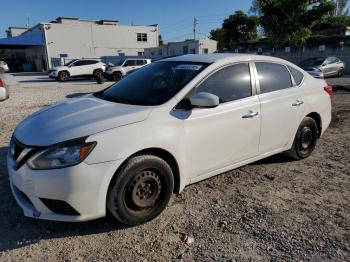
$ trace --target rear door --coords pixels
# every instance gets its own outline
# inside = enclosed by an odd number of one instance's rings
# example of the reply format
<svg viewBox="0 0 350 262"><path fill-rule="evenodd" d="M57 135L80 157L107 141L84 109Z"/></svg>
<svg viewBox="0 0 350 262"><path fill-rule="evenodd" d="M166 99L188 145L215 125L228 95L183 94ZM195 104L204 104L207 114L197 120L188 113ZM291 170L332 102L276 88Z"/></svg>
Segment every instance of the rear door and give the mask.
<svg viewBox="0 0 350 262"><path fill-rule="evenodd" d="M324 62L322 66L322 70L324 74L325 75L330 76L328 75L333 75L337 74L338 68L337 62L336 64L337 58L335 57L328 57Z"/></svg>
<svg viewBox="0 0 350 262"><path fill-rule="evenodd" d="M255 62L258 84L259 99L261 106L261 131L259 149L260 154L274 151L286 147L290 140L294 138L297 129L301 121L303 115L304 109L303 99L301 89L295 82L286 66L282 64L267 62Z"/></svg>

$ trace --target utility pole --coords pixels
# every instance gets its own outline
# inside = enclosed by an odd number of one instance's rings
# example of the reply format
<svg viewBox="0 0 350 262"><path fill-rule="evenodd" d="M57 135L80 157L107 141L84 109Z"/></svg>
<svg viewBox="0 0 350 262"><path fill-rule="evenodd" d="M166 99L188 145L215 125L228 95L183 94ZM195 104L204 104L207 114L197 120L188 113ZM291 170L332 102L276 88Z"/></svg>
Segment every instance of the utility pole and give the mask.
<svg viewBox="0 0 350 262"><path fill-rule="evenodd" d="M28 16L27 19L27 24L26 25L27 29L29 29L30 23L30 16Z"/></svg>
<svg viewBox="0 0 350 262"><path fill-rule="evenodd" d="M198 23L198 21L196 17L194 17L193 24L193 28L194 40L196 40L196 27Z"/></svg>

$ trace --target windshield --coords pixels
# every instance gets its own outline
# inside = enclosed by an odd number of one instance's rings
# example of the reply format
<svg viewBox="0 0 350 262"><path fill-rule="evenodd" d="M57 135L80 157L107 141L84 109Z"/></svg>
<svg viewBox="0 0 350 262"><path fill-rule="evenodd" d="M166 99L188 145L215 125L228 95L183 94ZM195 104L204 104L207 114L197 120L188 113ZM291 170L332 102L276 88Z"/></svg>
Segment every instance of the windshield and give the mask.
<svg viewBox="0 0 350 262"><path fill-rule="evenodd" d="M300 63L300 66L304 67L311 66L318 66L322 64L324 62L325 58L323 57L320 57L316 58L310 58L305 60Z"/></svg>
<svg viewBox="0 0 350 262"><path fill-rule="evenodd" d="M78 60L71 60L71 61L65 64L65 66L69 66Z"/></svg>
<svg viewBox="0 0 350 262"><path fill-rule="evenodd" d="M204 63L184 62L180 62L160 61L144 67L124 78L107 89L97 93L95 93L95 96L112 102L140 105L159 105L164 103L174 96L176 94L189 82L205 68L208 64Z"/></svg>

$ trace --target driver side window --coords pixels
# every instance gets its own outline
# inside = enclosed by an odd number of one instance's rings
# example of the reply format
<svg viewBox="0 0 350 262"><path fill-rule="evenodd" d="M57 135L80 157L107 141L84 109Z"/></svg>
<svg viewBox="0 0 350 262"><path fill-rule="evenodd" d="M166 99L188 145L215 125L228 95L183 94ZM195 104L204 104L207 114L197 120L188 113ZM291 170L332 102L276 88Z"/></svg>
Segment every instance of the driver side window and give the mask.
<svg viewBox="0 0 350 262"><path fill-rule="evenodd" d="M84 65L85 61L81 61L83 60L75 62L72 66L77 67L75 66L80 66Z"/></svg>
<svg viewBox="0 0 350 262"><path fill-rule="evenodd" d="M196 93L205 92L213 94L219 97L220 103L224 103L252 96L251 78L249 67L249 63L243 63L241 64L237 64L226 67L216 72L207 79L197 88Z"/></svg>

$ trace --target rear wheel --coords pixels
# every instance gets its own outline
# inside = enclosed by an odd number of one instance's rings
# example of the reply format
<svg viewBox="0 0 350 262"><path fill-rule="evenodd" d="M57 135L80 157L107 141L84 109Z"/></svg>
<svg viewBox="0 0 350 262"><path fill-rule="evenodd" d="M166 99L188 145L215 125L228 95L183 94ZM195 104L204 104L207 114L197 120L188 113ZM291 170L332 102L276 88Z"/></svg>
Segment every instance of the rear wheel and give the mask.
<svg viewBox="0 0 350 262"><path fill-rule="evenodd" d="M130 159L117 175L116 179L110 186L107 197L107 208L113 216L123 223L129 225L135 225L147 222L160 214L166 207L171 197L173 191L174 185L173 173L168 164L161 158L151 155L141 155Z"/></svg>
<svg viewBox="0 0 350 262"><path fill-rule="evenodd" d="M314 119L309 117L305 117L301 123L296 134L294 139L293 146L290 150L286 152L289 156L297 160L306 158L310 156L314 149L316 145L317 140L319 131L316 123Z"/></svg>
<svg viewBox="0 0 350 262"><path fill-rule="evenodd" d="M69 75L68 72L64 71L63 72L59 72L58 77L57 76L58 81L63 82L68 80L69 79Z"/></svg>
<svg viewBox="0 0 350 262"><path fill-rule="evenodd" d="M122 74L119 72L114 72L112 75L112 77L114 81L118 81L122 79Z"/></svg>
<svg viewBox="0 0 350 262"><path fill-rule="evenodd" d="M97 70L94 70L93 75L94 79L101 78L103 75L103 71L99 69L95 69Z"/></svg>

